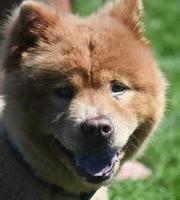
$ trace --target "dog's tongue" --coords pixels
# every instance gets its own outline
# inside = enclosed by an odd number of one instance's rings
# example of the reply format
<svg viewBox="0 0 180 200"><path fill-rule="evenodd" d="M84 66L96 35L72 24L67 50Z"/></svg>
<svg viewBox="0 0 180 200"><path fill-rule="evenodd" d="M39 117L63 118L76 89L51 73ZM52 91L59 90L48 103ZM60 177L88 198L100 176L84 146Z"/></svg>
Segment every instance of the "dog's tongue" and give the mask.
<svg viewBox="0 0 180 200"><path fill-rule="evenodd" d="M75 159L77 167L82 170L82 171L88 175L95 177L98 177L103 176L112 170L114 164L117 159L117 155L116 152L103 152L105 153L93 154L86 154L88 155L80 154L75 156Z"/></svg>

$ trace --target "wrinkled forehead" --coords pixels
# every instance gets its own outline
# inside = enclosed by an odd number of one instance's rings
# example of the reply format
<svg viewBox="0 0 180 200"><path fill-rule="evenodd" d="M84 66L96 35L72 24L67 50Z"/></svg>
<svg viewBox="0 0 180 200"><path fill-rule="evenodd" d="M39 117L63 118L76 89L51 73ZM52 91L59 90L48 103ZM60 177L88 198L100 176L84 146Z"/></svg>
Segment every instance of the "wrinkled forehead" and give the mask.
<svg viewBox="0 0 180 200"><path fill-rule="evenodd" d="M81 22L65 25L63 30L58 32L56 41L52 44L45 46L45 48L41 48L43 55L35 55L34 62L41 62L40 66L49 70L55 71L59 74L67 76L68 78L85 79L85 83L92 79L97 82L106 81L109 79L132 79L132 75L135 79L136 74L145 72L146 74L153 63L153 62L148 49L133 37L133 35L124 27L110 21L111 20L104 22L101 20L95 22L91 21Z"/></svg>
<svg viewBox="0 0 180 200"><path fill-rule="evenodd" d="M61 39L58 38L57 43L53 51L59 51L56 53L64 57L65 62L73 62L68 65L72 68L77 66L86 69L92 68L96 70L101 69L105 70L111 68L114 64L114 68L120 68L120 66L131 65L134 63L134 65L139 65L143 62L142 58L146 57L146 61L149 56L147 55L150 53L147 47L137 40L135 38L131 32L127 30L124 26L118 23L116 24L112 19L112 24L110 19L105 22L100 19L99 20L81 23L74 24L71 26L67 25L63 28L66 30L61 33ZM137 58L141 57L141 59Z"/></svg>

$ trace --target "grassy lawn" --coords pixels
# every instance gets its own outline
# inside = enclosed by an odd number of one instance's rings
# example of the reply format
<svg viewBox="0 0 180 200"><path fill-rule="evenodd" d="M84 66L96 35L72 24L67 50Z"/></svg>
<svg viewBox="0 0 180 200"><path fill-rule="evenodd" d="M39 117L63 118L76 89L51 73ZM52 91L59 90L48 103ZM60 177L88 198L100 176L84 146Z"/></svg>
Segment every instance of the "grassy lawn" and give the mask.
<svg viewBox="0 0 180 200"><path fill-rule="evenodd" d="M162 69L165 73L170 84L168 92L168 103L166 117L160 128L157 132L141 160L144 163L153 170L153 175L149 178L143 181L129 181L118 183L114 183L110 190L110 194L111 200L180 200L180 90L180 24L179 26L180 18L180 0L158 0L156 1L144 0L145 8L145 13L146 35L152 41L157 58ZM81 0L74 0L74 7L76 11L84 15L90 12L102 3L103 0L92 0L88 2Z"/></svg>

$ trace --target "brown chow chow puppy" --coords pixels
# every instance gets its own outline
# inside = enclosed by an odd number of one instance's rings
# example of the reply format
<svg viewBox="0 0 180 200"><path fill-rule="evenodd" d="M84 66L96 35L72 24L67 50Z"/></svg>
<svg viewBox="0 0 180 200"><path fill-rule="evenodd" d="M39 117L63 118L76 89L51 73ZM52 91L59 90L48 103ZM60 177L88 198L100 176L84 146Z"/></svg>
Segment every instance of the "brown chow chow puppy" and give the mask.
<svg viewBox="0 0 180 200"><path fill-rule="evenodd" d="M4 37L1 49L1 60L5 75L4 93L5 97L5 106L2 115L0 142L1 155L0 160L0 195L3 200L21 199L26 200L81 200L90 199L91 194L102 186L110 183L118 170L121 163L138 152L158 125L163 115L165 100L165 92L166 82L155 61L150 46L144 38L141 20L142 10L141 0L116 0L108 3L97 13L85 18L63 13L52 7L39 2L26 1L17 8L4 27ZM100 198L104 200L108 198L101 194ZM97 199L98 191L92 199Z"/></svg>

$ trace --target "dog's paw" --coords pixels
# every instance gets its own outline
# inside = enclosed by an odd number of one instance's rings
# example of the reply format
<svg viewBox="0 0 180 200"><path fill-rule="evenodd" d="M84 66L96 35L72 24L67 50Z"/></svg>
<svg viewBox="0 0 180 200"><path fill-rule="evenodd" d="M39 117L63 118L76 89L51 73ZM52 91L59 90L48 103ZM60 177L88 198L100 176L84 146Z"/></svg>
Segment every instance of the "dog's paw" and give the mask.
<svg viewBox="0 0 180 200"><path fill-rule="evenodd" d="M129 179L134 180L140 179L144 179L148 177L152 174L152 171L148 168L139 162L137 161L129 161L125 163L122 167L119 173L117 174L116 179L117 181L121 180L125 180Z"/></svg>
<svg viewBox="0 0 180 200"><path fill-rule="evenodd" d="M101 187L91 199L92 200L108 200L108 188L106 187Z"/></svg>

